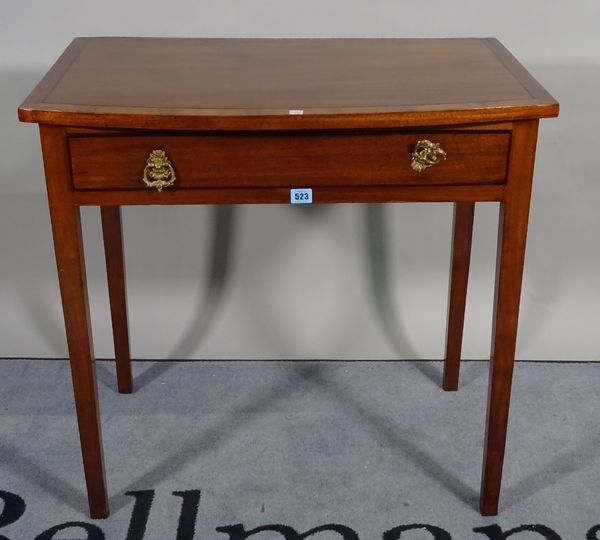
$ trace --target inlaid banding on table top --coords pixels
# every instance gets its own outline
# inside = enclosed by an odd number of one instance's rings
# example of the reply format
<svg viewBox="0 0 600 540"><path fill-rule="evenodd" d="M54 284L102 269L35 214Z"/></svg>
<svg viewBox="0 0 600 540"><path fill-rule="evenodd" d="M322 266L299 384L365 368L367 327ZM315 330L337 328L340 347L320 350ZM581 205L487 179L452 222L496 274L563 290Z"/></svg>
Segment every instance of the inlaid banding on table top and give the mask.
<svg viewBox="0 0 600 540"><path fill-rule="evenodd" d="M52 122L56 112L85 115L91 126L100 121L99 115L114 115L113 123L120 118L146 114L146 122L152 123L150 116L173 117L174 125L182 126L182 118L197 119L199 129L205 117L234 116L286 117L290 110L302 109L305 114L280 119L282 123L297 125L308 122L305 116L365 114L379 115L383 126L388 114L400 127L404 114L408 123L411 115L421 114L422 125L433 125L436 116L448 120L444 112L477 111L489 121L507 118L507 108L513 111L512 119L551 116L557 112L557 103L496 40L472 38L459 39L214 39L159 38L78 38L73 42L42 83L20 107L21 120ZM158 64L161 68L161 77L155 76Z"/></svg>

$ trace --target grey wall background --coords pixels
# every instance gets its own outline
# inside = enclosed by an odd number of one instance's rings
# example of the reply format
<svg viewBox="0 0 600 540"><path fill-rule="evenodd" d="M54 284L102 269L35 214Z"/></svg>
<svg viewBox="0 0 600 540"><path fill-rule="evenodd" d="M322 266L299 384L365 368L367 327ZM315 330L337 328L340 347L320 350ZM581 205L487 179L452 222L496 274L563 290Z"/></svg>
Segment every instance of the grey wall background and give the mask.
<svg viewBox="0 0 600 540"><path fill-rule="evenodd" d="M600 358L600 230L598 160L600 65L600 3L594 0L572 2L454 0L374 0L197 0L193 1L109 0L98 2L3 0L0 6L0 356L65 357L66 352L36 127L17 123L16 107L75 35L197 36L214 37L397 37L494 36L499 38L561 103L561 117L541 124L522 305L518 358L587 360ZM451 205L322 206L307 208L277 206L125 208L124 219L133 356L140 358L439 358L443 356L451 218ZM486 358L489 351L497 205L478 204L464 352L468 358ZM98 210L90 207L83 210L89 285L97 356L109 357L112 351Z"/></svg>

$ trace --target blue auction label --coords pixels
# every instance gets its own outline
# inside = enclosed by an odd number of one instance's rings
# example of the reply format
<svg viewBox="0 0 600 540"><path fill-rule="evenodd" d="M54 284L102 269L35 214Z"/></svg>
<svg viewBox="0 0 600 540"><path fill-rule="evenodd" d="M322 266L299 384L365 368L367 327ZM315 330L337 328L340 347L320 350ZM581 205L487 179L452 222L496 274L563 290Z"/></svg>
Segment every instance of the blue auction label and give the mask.
<svg viewBox="0 0 600 540"><path fill-rule="evenodd" d="M296 188L290 190L290 200L291 204L308 204L312 203L312 188Z"/></svg>

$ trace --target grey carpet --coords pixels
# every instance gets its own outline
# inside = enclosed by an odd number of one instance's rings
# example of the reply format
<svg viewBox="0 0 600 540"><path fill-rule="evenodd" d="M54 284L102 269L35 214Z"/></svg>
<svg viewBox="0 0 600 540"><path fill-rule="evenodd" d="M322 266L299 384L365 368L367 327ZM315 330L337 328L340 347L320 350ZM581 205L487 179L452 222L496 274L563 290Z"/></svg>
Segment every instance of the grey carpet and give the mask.
<svg viewBox="0 0 600 540"><path fill-rule="evenodd" d="M131 395L116 394L112 362L98 362L107 473L112 513L108 520L92 521L88 516L67 361L2 360L0 368L0 538L49 540L72 538L214 540L245 537L243 532L267 525L284 525L300 533L330 523L345 527L315 533L314 539L374 539L399 526L417 524L431 528L407 528L388 532L386 540L506 538L505 532L526 525L540 525L537 529L514 531L510 538L596 539L600 534L589 530L600 523L600 364L517 363L500 516L484 519L477 512L487 380L487 362L464 362L460 392L446 393L439 388L441 362L234 362L134 363L137 390ZM252 535L257 540L294 539L293 530L279 527ZM66 522L94 523L87 532L82 527L60 528Z"/></svg>

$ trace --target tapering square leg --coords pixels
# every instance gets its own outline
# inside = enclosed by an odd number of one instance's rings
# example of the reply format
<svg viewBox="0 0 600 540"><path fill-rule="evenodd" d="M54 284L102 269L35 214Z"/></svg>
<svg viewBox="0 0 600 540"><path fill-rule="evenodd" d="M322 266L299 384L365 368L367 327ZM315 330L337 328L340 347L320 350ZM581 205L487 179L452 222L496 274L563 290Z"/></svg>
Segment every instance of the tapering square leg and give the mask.
<svg viewBox="0 0 600 540"><path fill-rule="evenodd" d="M91 517L102 518L109 514L106 486L95 365L91 332L89 309L79 208L74 203L68 158L67 140L63 128L41 125L40 129L48 193L50 214L69 354L83 461Z"/></svg>
<svg viewBox="0 0 600 540"><path fill-rule="evenodd" d="M127 312L126 285L120 206L101 206L101 216L109 295L117 375L118 389L120 393L131 393L133 388L129 342Z"/></svg>
<svg viewBox="0 0 600 540"><path fill-rule="evenodd" d="M514 363L519 309L529 210L538 120L517 123L513 131L508 174L504 200L500 205L496 278L492 344L490 367L488 401L480 506L482 515L497 515L506 442L513 369Z"/></svg>
<svg viewBox="0 0 600 540"><path fill-rule="evenodd" d="M453 237L450 277L447 324L446 347L442 387L448 391L454 391L458 389L459 376L463 334L471 250L475 203L469 202L456 202L454 206L453 229L452 237Z"/></svg>

